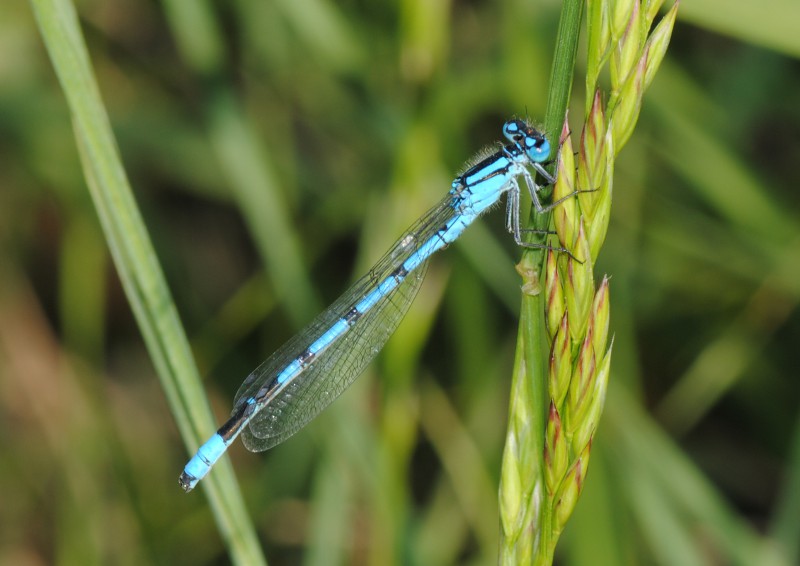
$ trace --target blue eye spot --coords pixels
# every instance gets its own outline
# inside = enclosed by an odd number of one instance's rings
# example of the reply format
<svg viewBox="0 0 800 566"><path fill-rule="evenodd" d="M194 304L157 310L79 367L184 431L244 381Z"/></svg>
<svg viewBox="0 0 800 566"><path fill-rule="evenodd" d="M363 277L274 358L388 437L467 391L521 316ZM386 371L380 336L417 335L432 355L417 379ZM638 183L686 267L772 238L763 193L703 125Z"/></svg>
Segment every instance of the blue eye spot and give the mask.
<svg viewBox="0 0 800 566"><path fill-rule="evenodd" d="M504 124L503 129L503 133L506 138L510 141L514 142L518 142L521 137L521 130L519 122L516 120L510 120Z"/></svg>

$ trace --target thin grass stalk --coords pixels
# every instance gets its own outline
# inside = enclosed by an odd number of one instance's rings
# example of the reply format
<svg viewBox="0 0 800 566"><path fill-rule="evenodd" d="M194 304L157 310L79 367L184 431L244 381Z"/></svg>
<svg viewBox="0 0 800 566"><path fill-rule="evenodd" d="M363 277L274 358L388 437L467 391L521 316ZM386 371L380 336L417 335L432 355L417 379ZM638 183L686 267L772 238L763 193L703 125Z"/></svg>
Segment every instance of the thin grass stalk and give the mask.
<svg viewBox="0 0 800 566"><path fill-rule="evenodd" d="M501 509L504 538L500 553L504 563L551 565L558 539L575 507L585 481L593 439L604 404L610 370L611 348L608 338L610 310L608 277L596 289L592 269L607 232L612 194L614 159L633 132L644 95L665 53L677 13L677 2L649 34L660 0L588 0L588 45L586 92L590 94L576 159L566 118L560 134L557 178L551 199L566 200L553 211L552 219L558 238L551 245L567 249L569 254L548 251L543 265L530 260L527 253L518 269L523 277L523 308L518 345L522 350L515 365L508 434L502 474ZM604 93L596 86L607 64L610 81L609 91ZM538 362L547 352L549 356L546 379ZM546 328L544 337L537 333L542 326ZM509 534L518 538L510 545Z"/></svg>
<svg viewBox="0 0 800 566"><path fill-rule="evenodd" d="M39 29L66 97L87 183L124 289L131 305L182 435L193 450L205 436L214 430L215 422L205 397L185 333L127 179L93 73L74 7L69 0L31 0ZM218 526L234 564L266 564L229 462L225 460L218 464L213 475L204 482Z"/></svg>
<svg viewBox="0 0 800 566"><path fill-rule="evenodd" d="M531 564L536 548L538 533L536 528L543 495L542 484L543 465L537 462L543 452L546 400L546 331L542 316L543 302L540 286L543 253L539 250L526 250L517 269L523 279L523 291L515 361L513 372L508 428L502 466L499 498L501 523L500 563L505 564ZM566 0L562 6L552 70L545 122L545 131L551 140L558 133L570 96L583 7L583 0ZM529 226L539 229L549 227L549 215L537 215L533 210Z"/></svg>

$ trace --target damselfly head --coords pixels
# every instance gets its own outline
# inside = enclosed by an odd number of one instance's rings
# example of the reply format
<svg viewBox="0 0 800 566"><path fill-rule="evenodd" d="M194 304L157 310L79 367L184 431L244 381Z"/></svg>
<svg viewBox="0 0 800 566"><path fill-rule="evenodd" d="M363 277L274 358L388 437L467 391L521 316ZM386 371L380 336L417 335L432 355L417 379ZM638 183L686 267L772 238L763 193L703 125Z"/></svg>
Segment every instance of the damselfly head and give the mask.
<svg viewBox="0 0 800 566"><path fill-rule="evenodd" d="M540 163L548 159L551 149L549 142L543 134L523 120L517 119L513 119L506 122L503 127L503 135L510 141L520 146L532 161Z"/></svg>

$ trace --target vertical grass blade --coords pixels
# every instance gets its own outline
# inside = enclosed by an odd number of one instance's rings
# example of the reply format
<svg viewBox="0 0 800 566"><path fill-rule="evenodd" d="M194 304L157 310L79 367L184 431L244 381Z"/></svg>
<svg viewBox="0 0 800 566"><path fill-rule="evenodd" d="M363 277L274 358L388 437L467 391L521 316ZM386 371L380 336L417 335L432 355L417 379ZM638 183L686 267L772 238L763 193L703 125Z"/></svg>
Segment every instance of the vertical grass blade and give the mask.
<svg viewBox="0 0 800 566"><path fill-rule="evenodd" d="M120 278L141 330L181 433L189 449L193 450L215 427L183 329L147 232L130 189L93 73L74 7L69 0L31 0L41 34L66 97L86 179ZM204 482L220 531L236 564L261 564L265 563L229 463L225 460L215 468L215 473Z"/></svg>

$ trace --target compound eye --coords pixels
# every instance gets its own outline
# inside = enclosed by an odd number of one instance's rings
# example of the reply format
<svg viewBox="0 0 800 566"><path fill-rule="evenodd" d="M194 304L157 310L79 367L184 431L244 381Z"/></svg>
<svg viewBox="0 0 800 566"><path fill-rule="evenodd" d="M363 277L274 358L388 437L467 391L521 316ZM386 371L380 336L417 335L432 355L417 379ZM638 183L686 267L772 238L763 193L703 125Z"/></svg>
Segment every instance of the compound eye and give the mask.
<svg viewBox="0 0 800 566"><path fill-rule="evenodd" d="M526 152L533 161L542 162L546 160L550 153L550 144L546 138L537 136L537 137L530 136L526 138Z"/></svg>

